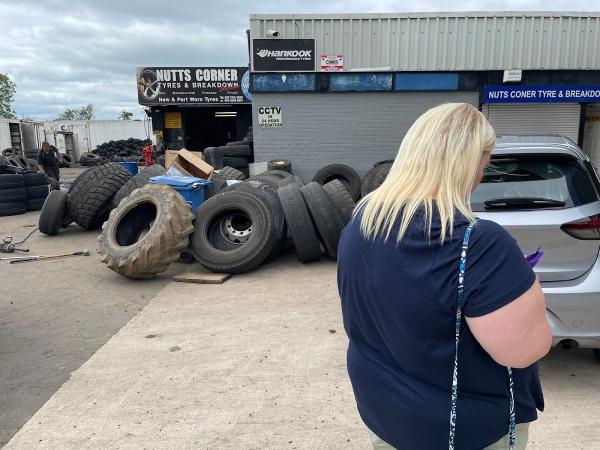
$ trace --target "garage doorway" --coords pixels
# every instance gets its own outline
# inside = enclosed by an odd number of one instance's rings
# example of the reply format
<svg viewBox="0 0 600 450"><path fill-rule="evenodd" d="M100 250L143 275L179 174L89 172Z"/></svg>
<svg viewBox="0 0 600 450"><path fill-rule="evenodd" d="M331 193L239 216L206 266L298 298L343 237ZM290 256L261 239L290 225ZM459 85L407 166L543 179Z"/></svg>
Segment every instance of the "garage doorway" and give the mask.
<svg viewBox="0 0 600 450"><path fill-rule="evenodd" d="M190 150L195 151L202 151L208 147L213 147L225 145L228 142L240 140L244 137L250 124L251 118L251 109L249 105L232 107L209 107L191 108L185 112L185 121L184 125L185 135L185 147Z"/></svg>

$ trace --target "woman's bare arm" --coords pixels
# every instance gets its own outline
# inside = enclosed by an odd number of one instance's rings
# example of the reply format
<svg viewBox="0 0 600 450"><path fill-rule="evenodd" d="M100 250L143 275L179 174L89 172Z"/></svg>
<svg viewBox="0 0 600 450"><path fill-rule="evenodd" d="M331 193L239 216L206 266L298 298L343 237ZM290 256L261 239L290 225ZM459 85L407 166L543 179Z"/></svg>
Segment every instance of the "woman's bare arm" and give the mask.
<svg viewBox="0 0 600 450"><path fill-rule="evenodd" d="M529 290L515 300L493 312L479 317L466 317L467 324L475 337L480 344L496 362L507 367L522 368L529 366L546 355L551 347L552 339L551 330L545 315L545 301L543 292L537 279Z"/></svg>

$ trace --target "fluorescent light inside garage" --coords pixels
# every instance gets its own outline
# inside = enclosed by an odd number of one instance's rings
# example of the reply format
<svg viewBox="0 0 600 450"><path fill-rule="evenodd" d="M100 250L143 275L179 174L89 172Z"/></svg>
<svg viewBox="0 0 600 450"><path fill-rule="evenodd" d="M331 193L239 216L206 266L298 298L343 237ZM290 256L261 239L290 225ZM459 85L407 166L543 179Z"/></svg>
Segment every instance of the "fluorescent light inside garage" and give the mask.
<svg viewBox="0 0 600 450"><path fill-rule="evenodd" d="M235 111L224 111L222 112L215 112L215 117L235 117L237 116L237 112Z"/></svg>

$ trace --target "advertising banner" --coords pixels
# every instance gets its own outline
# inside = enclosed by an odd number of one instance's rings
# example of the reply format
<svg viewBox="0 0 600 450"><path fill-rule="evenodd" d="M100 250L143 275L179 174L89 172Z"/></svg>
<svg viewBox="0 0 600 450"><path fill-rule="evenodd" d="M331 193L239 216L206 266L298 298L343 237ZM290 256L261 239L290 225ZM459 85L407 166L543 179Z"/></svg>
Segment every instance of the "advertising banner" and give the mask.
<svg viewBox="0 0 600 450"><path fill-rule="evenodd" d="M600 102L600 85L590 86L486 86L484 90L484 103L549 103L553 102L562 103L577 103Z"/></svg>
<svg viewBox="0 0 600 450"><path fill-rule="evenodd" d="M315 39L253 39L253 71L315 71Z"/></svg>
<svg viewBox="0 0 600 450"><path fill-rule="evenodd" d="M249 91L247 67L144 67L137 70L138 103L144 105L234 104L250 103L251 99Z"/></svg>

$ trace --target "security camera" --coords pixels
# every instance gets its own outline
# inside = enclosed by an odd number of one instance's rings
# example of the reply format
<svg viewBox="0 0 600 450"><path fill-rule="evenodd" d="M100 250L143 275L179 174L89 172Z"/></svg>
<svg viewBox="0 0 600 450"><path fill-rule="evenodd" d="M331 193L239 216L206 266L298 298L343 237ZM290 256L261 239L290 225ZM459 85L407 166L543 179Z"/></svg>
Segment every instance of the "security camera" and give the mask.
<svg viewBox="0 0 600 450"><path fill-rule="evenodd" d="M269 36L274 37L278 37L280 34L280 32L275 30L267 30L266 34Z"/></svg>

